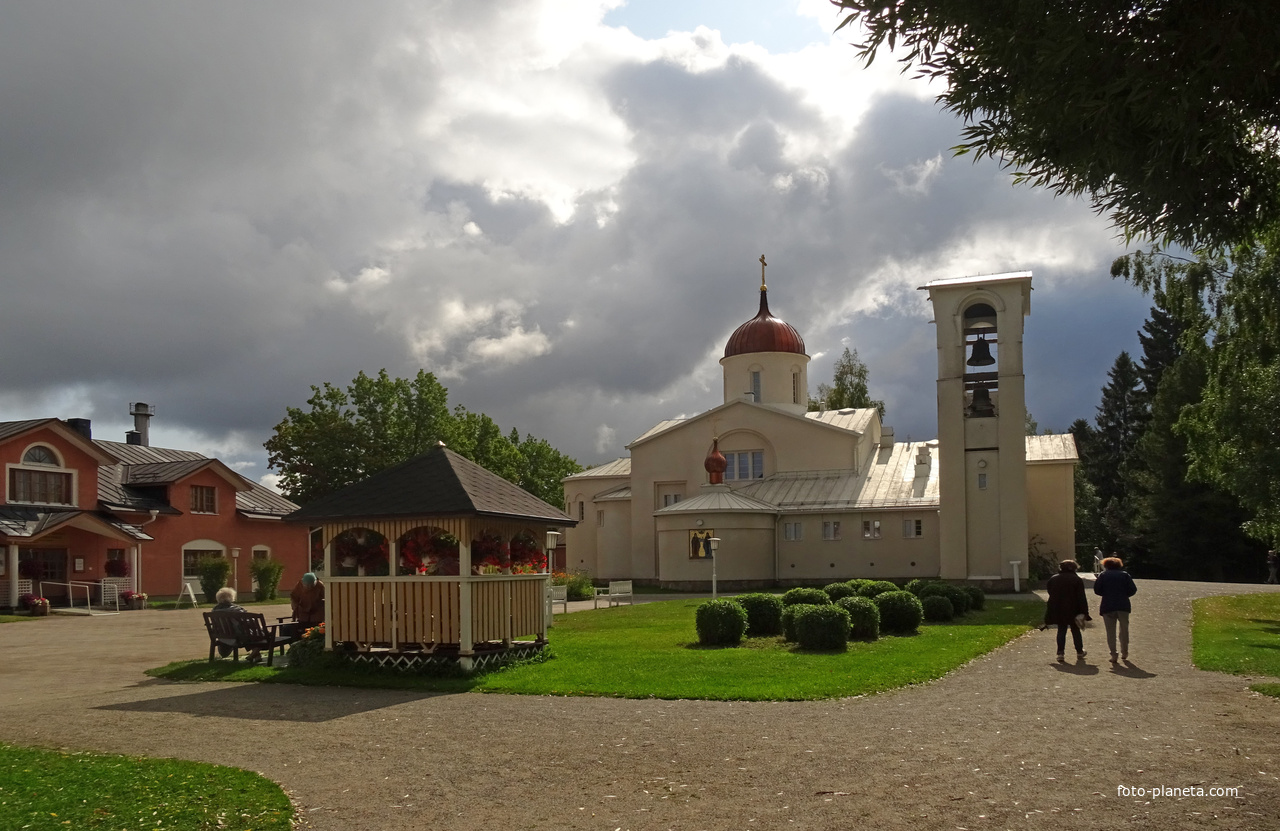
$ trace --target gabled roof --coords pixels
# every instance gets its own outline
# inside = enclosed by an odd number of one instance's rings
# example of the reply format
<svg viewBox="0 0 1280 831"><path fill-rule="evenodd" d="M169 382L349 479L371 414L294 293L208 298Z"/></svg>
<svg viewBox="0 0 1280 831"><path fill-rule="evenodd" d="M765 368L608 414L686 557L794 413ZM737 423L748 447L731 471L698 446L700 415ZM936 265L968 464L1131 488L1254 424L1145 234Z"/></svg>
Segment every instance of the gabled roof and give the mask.
<svg viewBox="0 0 1280 831"><path fill-rule="evenodd" d="M439 446L421 455L319 499L285 517L289 521L308 521L461 515L476 515L538 521L559 525L576 525L577 521L519 487L443 446Z"/></svg>
<svg viewBox="0 0 1280 831"><path fill-rule="evenodd" d="M679 426L690 424L722 412L731 407L752 407L781 417L819 426L824 429L833 429L861 436L869 425L873 414L877 414L876 409L833 410L822 413L811 412L802 415L794 414L772 406L744 400L733 400L690 417L667 420L660 422L627 445L629 449Z"/></svg>
<svg viewBox="0 0 1280 831"><path fill-rule="evenodd" d="M629 476L631 472L631 459L627 457L622 457L613 461L599 465L563 478L562 482L573 480L622 476Z"/></svg>
<svg viewBox="0 0 1280 831"><path fill-rule="evenodd" d="M104 507L114 510L145 513L154 510L167 515L177 515L182 512L155 494L159 489L210 466L236 489L236 510L252 518L278 518L298 509L296 504L265 487L249 480L220 461L191 451L95 440L96 444L120 460L122 464L106 465L99 468L99 501Z"/></svg>
<svg viewBox="0 0 1280 831"><path fill-rule="evenodd" d="M100 447L98 443L87 438L80 432L70 427L62 420L55 418L40 419L6 422L0 422L0 441L6 441L37 429L48 428L93 457L101 464L109 464L118 460L108 449Z"/></svg>

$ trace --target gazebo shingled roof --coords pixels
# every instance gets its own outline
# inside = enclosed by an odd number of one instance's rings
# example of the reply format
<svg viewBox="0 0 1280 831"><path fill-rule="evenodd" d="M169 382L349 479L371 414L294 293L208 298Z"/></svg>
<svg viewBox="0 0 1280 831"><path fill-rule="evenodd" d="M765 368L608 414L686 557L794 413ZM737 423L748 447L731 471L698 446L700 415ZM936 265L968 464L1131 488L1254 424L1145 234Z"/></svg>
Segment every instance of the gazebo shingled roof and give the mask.
<svg viewBox="0 0 1280 831"><path fill-rule="evenodd" d="M475 515L539 521L560 525L576 525L577 521L516 485L441 445L423 454L314 501L283 518L288 521L317 522L329 520L445 515Z"/></svg>

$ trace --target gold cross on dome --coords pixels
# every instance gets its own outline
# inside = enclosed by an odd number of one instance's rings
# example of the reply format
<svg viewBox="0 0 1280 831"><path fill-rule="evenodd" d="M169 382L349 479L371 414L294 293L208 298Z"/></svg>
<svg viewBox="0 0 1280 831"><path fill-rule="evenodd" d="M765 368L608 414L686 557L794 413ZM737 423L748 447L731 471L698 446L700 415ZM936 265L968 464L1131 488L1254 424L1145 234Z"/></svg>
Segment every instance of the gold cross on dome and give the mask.
<svg viewBox="0 0 1280 831"><path fill-rule="evenodd" d="M767 263L764 255L762 254L759 259L762 267L761 276L761 290L766 290L765 270Z"/></svg>

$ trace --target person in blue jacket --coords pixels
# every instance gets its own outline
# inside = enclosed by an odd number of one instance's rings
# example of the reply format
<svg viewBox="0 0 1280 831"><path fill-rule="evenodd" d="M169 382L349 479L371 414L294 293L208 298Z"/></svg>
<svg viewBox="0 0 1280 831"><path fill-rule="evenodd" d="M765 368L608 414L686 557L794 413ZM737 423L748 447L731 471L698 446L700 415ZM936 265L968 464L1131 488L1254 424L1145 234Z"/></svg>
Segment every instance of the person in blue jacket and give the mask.
<svg viewBox="0 0 1280 831"><path fill-rule="evenodd" d="M1123 561L1118 557L1112 556L1102 560L1103 572L1096 577L1093 591L1102 598L1099 611L1103 618L1112 663L1117 663L1120 658L1127 660L1129 643L1129 618L1131 611L1130 599L1138 590L1132 578L1123 568ZM1117 626L1119 630L1119 655L1117 651Z"/></svg>

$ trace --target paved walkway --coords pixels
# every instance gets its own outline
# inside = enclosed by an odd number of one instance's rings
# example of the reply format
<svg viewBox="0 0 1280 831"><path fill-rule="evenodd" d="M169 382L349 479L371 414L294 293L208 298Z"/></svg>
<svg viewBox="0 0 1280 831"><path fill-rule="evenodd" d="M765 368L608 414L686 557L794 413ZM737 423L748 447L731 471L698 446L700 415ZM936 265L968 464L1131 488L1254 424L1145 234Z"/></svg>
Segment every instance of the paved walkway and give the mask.
<svg viewBox="0 0 1280 831"><path fill-rule="evenodd" d="M195 759L257 769L294 793L308 826L317 829L804 829L1189 828L1276 829L1280 819L1280 701L1247 692L1248 679L1194 670L1188 654L1191 597L1268 590L1276 587L1140 581L1133 622L1132 665L1111 668L1100 628L1087 631L1088 663L1056 665L1052 633L1033 632L933 683L870 697L822 702L748 703L463 695L230 684L176 684L145 678L142 669L204 654L207 643L196 611L147 611L94 619L62 618L0 626L0 741ZM1118 787L1238 787L1239 796L1119 796Z"/></svg>

